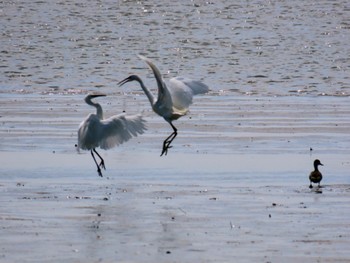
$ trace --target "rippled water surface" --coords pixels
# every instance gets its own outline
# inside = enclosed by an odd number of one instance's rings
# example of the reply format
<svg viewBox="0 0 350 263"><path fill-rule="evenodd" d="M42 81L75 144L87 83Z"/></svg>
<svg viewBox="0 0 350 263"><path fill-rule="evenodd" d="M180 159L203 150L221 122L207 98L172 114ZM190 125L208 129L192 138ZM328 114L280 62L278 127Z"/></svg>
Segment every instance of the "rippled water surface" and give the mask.
<svg viewBox="0 0 350 263"><path fill-rule="evenodd" d="M153 78L143 62L134 55L140 53L153 58L166 77L181 75L194 76L205 81L214 92L231 92L240 94L273 95L288 95L301 94L346 96L350 95L349 73L350 65L349 53L350 33L350 2L346 0L338 1L229 1L76 1L4 1L0 2L1 22L0 52L1 56L0 92L71 93L99 89L105 92L113 92L116 88L116 83L131 73L138 74L154 85Z"/></svg>

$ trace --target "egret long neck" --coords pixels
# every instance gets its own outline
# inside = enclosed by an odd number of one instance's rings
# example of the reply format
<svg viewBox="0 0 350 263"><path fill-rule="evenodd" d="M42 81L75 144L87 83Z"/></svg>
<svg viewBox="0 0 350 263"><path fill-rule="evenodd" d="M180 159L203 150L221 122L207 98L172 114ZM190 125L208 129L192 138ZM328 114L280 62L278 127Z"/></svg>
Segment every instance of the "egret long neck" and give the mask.
<svg viewBox="0 0 350 263"><path fill-rule="evenodd" d="M89 98L84 101L87 103L87 104L92 106L96 108L96 115L97 115L99 119L103 119L103 111L101 105L97 103L92 102L91 99L92 98Z"/></svg>
<svg viewBox="0 0 350 263"><path fill-rule="evenodd" d="M139 79L138 82L140 83L141 87L149 100L152 106L154 105L155 101L154 95L152 94L150 90L149 91L147 87L146 87L141 79Z"/></svg>
<svg viewBox="0 0 350 263"><path fill-rule="evenodd" d="M96 103L95 105L96 109L96 113L100 120L101 119L102 121L103 117L103 111L101 106L99 105L101 104Z"/></svg>

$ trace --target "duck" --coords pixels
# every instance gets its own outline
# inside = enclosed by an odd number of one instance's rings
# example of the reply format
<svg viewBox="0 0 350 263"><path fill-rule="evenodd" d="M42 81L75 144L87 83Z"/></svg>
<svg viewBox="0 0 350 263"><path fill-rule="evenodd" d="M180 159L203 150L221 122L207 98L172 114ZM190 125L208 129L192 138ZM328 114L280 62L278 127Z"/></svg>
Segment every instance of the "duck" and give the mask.
<svg viewBox="0 0 350 263"><path fill-rule="evenodd" d="M318 170L318 166L320 165L323 166L323 165L319 159L315 159L314 162L314 171L311 172L309 176L310 183L309 188L311 189L313 188L312 183L318 183L318 187L322 187L320 185L320 183L322 179L322 173Z"/></svg>

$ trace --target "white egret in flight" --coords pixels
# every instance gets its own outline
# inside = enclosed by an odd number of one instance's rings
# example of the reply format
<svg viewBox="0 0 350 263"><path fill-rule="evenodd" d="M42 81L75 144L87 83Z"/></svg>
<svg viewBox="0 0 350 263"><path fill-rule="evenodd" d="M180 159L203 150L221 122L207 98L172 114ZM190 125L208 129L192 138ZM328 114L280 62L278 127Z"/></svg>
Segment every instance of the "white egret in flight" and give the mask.
<svg viewBox="0 0 350 263"><path fill-rule="evenodd" d="M96 164L98 175L102 177L101 168L105 169L104 160L96 150L95 148L99 147L106 150L127 141L133 137L143 133L146 129L145 122L140 115L127 116L126 114L121 114L113 116L107 119L103 119L103 110L99 103L92 102L92 99L97 97L106 96L105 94L90 94L85 97L85 103L96 108L96 114L89 114L85 120L80 124L78 132L78 149L89 150ZM94 151L100 159L100 163L98 164L94 155Z"/></svg>
<svg viewBox="0 0 350 263"><path fill-rule="evenodd" d="M181 77L177 77L169 79L169 85L167 86L163 80L159 70L153 63L151 60L143 56L139 55L139 58L146 62L153 72L157 82L158 88L158 97L156 99L149 89L145 86L141 78L136 75L132 75L118 83L121 86L130 81L136 81L138 82L148 98L151 104L153 111L164 118L169 123L173 129L173 133L164 140L161 155L167 155L168 149L172 147L170 145L177 135L177 129L172 122L183 116L188 112L188 108L192 101L193 95L203 94L209 91L208 86L199 81Z"/></svg>

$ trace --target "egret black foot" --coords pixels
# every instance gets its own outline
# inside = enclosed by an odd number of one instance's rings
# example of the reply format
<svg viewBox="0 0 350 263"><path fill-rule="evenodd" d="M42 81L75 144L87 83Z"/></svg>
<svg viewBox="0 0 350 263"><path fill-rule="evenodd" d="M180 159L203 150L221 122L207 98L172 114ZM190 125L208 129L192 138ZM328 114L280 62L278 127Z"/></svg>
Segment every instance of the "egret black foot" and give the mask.
<svg viewBox="0 0 350 263"><path fill-rule="evenodd" d="M99 167L97 171L99 176L102 177L103 177L102 173L100 168Z"/></svg>
<svg viewBox="0 0 350 263"><path fill-rule="evenodd" d="M163 156L164 154L167 155L168 151L168 149L172 148L172 146L168 145L164 147L163 148L162 152L160 156Z"/></svg>
<svg viewBox="0 0 350 263"><path fill-rule="evenodd" d="M99 167L104 169L105 171L106 169L106 168L103 160L102 160L99 165Z"/></svg>
<svg viewBox="0 0 350 263"><path fill-rule="evenodd" d="M314 187L310 184L309 188L312 189Z"/></svg>

